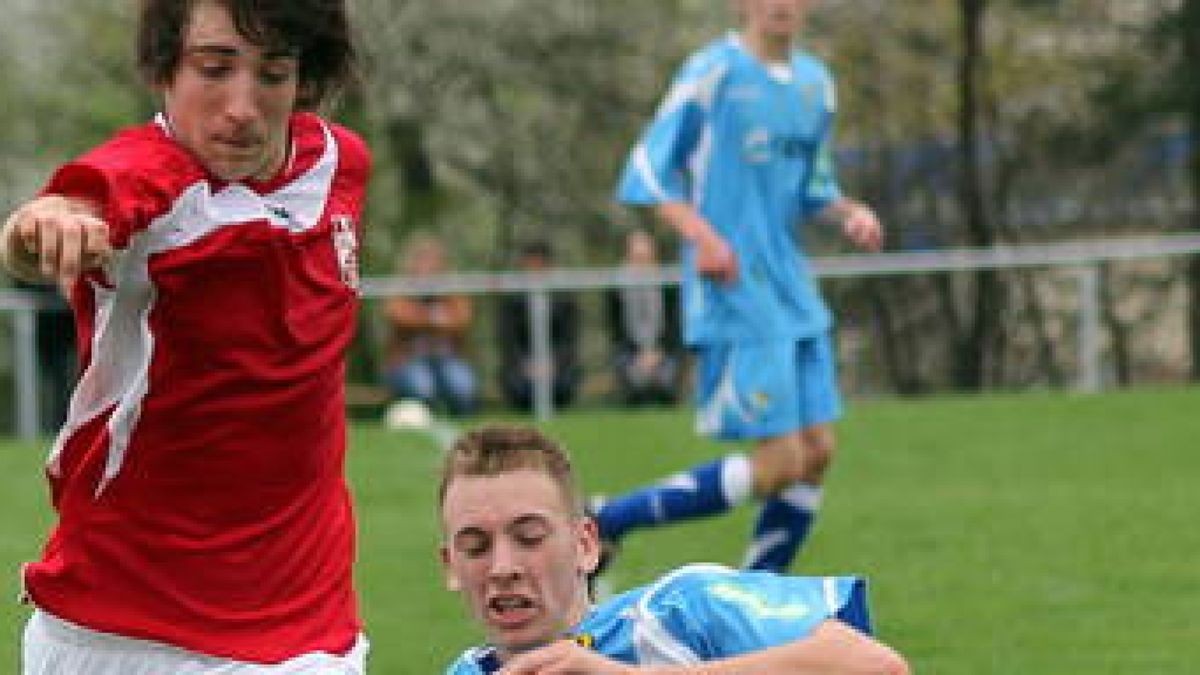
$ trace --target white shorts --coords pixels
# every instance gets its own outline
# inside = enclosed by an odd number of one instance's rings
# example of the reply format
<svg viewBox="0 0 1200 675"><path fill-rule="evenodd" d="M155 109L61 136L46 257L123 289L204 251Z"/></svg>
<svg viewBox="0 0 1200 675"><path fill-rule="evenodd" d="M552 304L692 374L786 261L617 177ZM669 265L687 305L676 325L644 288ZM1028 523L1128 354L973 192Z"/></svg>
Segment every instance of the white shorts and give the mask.
<svg viewBox="0 0 1200 675"><path fill-rule="evenodd" d="M322 653L305 654L276 665L250 664L193 653L165 644L113 635L92 630L64 621L41 610L35 610L25 628L23 646L23 675L366 675L365 662L369 645L364 635L360 635L351 651L345 657Z"/></svg>

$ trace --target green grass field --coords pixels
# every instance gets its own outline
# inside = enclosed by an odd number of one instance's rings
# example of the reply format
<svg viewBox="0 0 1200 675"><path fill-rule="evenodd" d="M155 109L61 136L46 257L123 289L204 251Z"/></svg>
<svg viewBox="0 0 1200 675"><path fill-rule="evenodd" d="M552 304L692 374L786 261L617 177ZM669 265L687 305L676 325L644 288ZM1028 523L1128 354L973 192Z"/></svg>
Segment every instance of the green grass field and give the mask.
<svg viewBox="0 0 1200 675"><path fill-rule="evenodd" d="M1188 674L1200 672L1200 428L1200 388L1085 396L1046 394L910 401L855 402L841 428L841 453L829 481L824 516L794 570L798 573L858 572L870 577L878 633L906 654L919 674ZM350 467L361 521L359 584L373 645L373 675L436 674L464 646L478 638L454 596L443 590L436 558L437 536L433 495L438 454L431 441L366 425L355 429ZM686 410L658 412L586 411L561 415L547 428L571 448L590 491L615 492L711 456L720 446L695 439ZM737 563L752 519L748 509L729 517L636 535L629 539L611 577L618 587L638 583L677 564L697 560ZM50 520L40 473L43 446L0 442L0 566L11 571L9 598L16 595L15 566L35 554ZM10 602L0 604L5 638L0 644L0 663L15 663L25 609Z"/></svg>

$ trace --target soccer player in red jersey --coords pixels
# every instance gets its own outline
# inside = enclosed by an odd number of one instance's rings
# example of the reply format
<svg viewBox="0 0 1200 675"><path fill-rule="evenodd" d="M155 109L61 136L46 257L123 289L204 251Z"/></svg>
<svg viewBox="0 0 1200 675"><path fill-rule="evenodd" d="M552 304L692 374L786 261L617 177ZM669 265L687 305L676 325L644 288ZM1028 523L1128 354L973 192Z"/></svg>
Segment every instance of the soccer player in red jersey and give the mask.
<svg viewBox="0 0 1200 675"><path fill-rule="evenodd" d="M26 596L35 608L24 635L25 674L363 673L367 646L352 584L355 526L345 475L344 353L355 326L359 225L370 166L368 150L356 135L311 113L350 78L355 53L344 0L143 0L137 40L139 67L163 104L155 120L126 130L55 171L40 196L13 212L0 233L0 247L7 269L20 278L69 279L81 348L81 377L46 467L58 521L40 559L22 570Z"/></svg>

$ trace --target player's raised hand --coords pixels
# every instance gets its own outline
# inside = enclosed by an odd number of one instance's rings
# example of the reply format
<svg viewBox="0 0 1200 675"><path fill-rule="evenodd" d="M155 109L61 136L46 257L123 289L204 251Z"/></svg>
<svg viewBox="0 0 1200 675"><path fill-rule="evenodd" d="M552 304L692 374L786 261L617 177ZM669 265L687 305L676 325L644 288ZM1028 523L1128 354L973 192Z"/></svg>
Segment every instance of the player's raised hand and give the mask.
<svg viewBox="0 0 1200 675"><path fill-rule="evenodd" d="M99 218L92 206L86 202L53 195L46 195L32 200L16 210L5 224L2 234L5 263L11 273L28 280L44 279L62 282L72 280L82 272L102 266L112 257L107 224Z"/></svg>
<svg viewBox="0 0 1200 675"><path fill-rule="evenodd" d="M498 675L632 675L638 671L634 668L611 660L570 640L564 639L538 649L520 654L509 661Z"/></svg>
<svg viewBox="0 0 1200 675"><path fill-rule="evenodd" d="M845 236L858 247L871 252L876 252L881 249L883 241L883 233L881 224L877 216L869 207L857 202L846 202L842 216L842 229Z"/></svg>

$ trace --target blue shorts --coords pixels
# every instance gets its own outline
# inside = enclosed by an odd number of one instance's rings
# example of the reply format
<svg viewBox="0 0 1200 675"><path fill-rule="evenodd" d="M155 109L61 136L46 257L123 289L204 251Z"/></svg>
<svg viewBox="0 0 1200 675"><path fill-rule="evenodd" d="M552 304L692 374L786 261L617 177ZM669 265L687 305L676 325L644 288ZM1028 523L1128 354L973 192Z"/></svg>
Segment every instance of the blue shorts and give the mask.
<svg viewBox="0 0 1200 675"><path fill-rule="evenodd" d="M841 415L842 406L837 384L836 365L830 337L827 333L817 337L790 341L749 344L735 343L700 345L697 349L697 403L696 426L698 433L726 440L771 438L835 420Z"/></svg>

